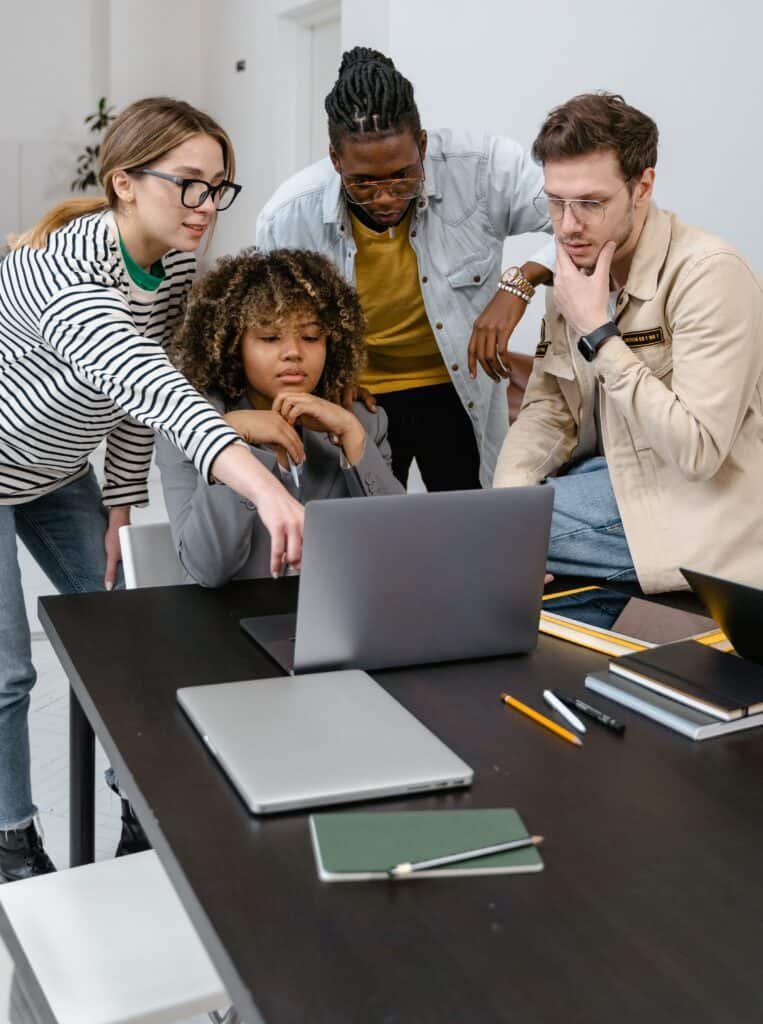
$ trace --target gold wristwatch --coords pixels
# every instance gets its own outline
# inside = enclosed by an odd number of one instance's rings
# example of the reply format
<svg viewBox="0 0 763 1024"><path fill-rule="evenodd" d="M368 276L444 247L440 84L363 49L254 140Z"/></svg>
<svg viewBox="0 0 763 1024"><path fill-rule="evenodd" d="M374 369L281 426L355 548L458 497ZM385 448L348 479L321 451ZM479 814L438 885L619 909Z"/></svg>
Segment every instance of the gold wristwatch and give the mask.
<svg viewBox="0 0 763 1024"><path fill-rule="evenodd" d="M499 281L498 288L503 291L513 294L529 303L535 292L534 286L527 279L519 266L513 266L506 269L502 274Z"/></svg>

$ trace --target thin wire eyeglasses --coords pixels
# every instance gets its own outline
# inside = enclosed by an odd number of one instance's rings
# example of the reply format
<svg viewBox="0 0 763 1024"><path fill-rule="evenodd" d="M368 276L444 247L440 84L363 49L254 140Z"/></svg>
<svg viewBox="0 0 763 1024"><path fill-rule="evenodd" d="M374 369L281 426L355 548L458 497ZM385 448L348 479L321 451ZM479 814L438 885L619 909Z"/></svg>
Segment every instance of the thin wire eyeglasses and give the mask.
<svg viewBox="0 0 763 1024"><path fill-rule="evenodd" d="M547 196L545 192L541 192L533 199L533 203L538 213L543 216L548 215L553 223L559 223L564 217L565 210L568 206L576 221L587 224L604 222L608 206L612 201L628 184L631 179L627 179L607 200L572 199L568 200Z"/></svg>
<svg viewBox="0 0 763 1024"><path fill-rule="evenodd" d="M214 185L202 179L190 179L147 168L140 168L130 172L131 174L152 176L173 182L181 188L181 203L185 208L196 209L203 205L210 196L218 212L229 208L241 190L242 186L226 180Z"/></svg>
<svg viewBox="0 0 763 1024"><path fill-rule="evenodd" d="M365 182L347 183L340 169L340 174L345 192L349 201L355 205L362 206L369 205L377 201L384 191L394 198L408 200L415 198L420 194L425 178L423 164L420 159L421 173L415 176L408 176L403 178L381 179Z"/></svg>

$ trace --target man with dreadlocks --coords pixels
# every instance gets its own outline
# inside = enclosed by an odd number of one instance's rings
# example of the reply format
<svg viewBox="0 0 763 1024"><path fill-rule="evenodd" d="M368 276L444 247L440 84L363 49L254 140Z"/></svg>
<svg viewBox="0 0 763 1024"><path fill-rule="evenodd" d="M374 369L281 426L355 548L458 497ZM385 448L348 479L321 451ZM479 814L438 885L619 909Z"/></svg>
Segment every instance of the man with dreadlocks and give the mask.
<svg viewBox="0 0 763 1024"><path fill-rule="evenodd" d="M292 177L277 190L257 220L257 244L260 249L297 248L318 251L329 257L358 291L367 320L368 363L359 381L387 411L394 473L404 485L414 457L429 491L490 486L497 456L508 428L506 390L508 341L538 283L549 280L554 248L543 259L501 272L502 245L508 235L551 229L543 204L532 203L542 190L542 174L519 145L507 138L473 136L448 130L423 132L411 84L380 52L359 46L343 55L337 81L325 101L330 141L329 156Z"/></svg>

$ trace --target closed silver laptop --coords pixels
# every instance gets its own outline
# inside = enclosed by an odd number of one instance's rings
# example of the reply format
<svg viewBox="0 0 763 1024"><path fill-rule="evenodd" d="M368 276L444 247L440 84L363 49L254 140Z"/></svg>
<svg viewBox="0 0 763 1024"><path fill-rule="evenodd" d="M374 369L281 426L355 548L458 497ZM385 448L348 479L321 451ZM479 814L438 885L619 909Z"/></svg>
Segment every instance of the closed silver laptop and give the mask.
<svg viewBox="0 0 763 1024"><path fill-rule="evenodd" d="M352 670L182 688L177 691L178 701L251 811L257 814L471 785L473 770L363 671Z"/></svg>
<svg viewBox="0 0 763 1024"><path fill-rule="evenodd" d="M244 618L240 625L282 668L297 672L353 667L373 669L527 652L536 645L554 490L546 485L485 491L470 491L314 501L306 506L303 554L297 614Z"/></svg>

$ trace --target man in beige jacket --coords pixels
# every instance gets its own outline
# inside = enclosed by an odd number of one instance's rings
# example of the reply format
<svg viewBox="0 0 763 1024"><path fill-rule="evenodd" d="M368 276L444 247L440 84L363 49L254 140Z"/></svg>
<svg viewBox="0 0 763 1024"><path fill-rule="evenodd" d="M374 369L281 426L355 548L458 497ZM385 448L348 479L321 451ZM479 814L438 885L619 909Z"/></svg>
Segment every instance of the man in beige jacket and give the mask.
<svg viewBox="0 0 763 1024"><path fill-rule="evenodd" d="M548 565L551 572L637 580L646 592L685 587L679 567L689 567L763 587L763 297L759 280L744 259L727 243L657 208L652 201L658 134L654 121L612 94L579 95L550 113L533 147L533 155L543 164L546 195L557 240L557 267L523 408L500 453L494 480L497 487L537 483L554 474L555 502Z"/></svg>

